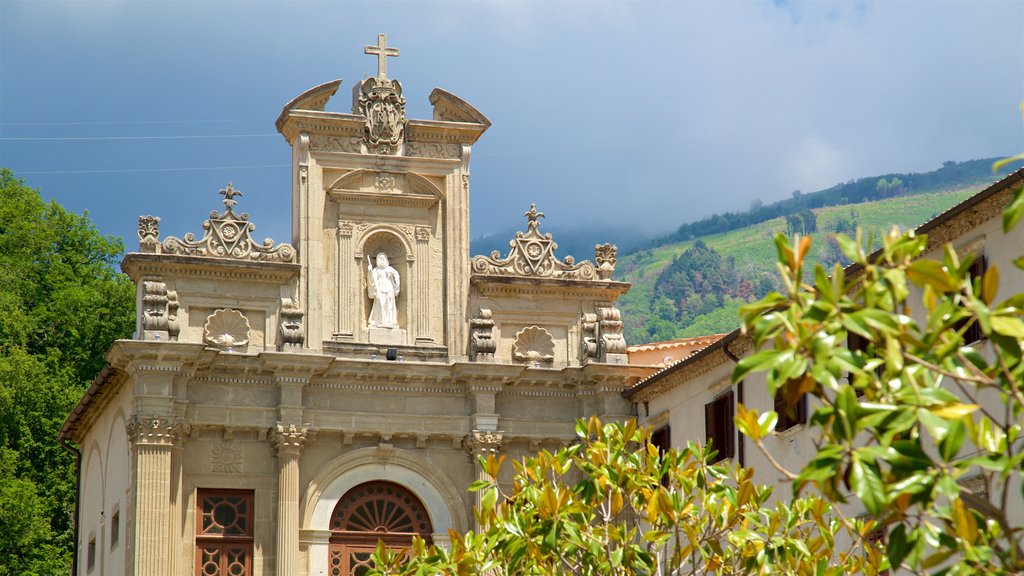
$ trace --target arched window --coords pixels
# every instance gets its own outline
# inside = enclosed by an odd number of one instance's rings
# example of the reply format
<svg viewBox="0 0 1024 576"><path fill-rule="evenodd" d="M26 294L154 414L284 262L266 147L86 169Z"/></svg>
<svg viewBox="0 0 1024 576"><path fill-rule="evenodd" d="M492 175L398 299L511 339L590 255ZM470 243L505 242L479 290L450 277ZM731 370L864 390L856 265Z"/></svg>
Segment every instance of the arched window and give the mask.
<svg viewBox="0 0 1024 576"><path fill-rule="evenodd" d="M411 491L397 484L381 481L374 481L355 486L340 499L331 516L331 535L329 553L330 576L360 576L366 573L370 564L370 560L379 540L391 549L404 550L411 546L413 536L418 535L429 543L431 539L432 526L425 507Z"/></svg>

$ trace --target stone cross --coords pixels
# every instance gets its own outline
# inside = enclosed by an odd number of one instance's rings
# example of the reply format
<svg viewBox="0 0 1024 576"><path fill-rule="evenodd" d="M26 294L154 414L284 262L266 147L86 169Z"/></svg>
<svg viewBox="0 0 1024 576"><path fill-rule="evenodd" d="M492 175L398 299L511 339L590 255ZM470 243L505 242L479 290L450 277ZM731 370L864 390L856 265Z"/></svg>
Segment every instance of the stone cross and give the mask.
<svg viewBox="0 0 1024 576"><path fill-rule="evenodd" d="M399 57L399 49L392 47L388 47L386 43L386 34L382 33L378 35L378 42L376 46L370 45L365 46L364 50L364 54L377 55L378 61L378 78L386 79L387 65L386 58L390 56Z"/></svg>

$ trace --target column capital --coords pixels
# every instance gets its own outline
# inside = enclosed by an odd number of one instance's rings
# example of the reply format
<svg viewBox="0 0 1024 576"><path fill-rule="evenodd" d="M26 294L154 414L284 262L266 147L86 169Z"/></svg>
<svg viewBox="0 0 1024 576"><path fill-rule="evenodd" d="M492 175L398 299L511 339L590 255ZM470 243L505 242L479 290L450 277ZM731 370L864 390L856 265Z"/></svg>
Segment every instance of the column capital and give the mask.
<svg viewBox="0 0 1024 576"><path fill-rule="evenodd" d="M299 456L309 433L309 429L307 426L285 425L279 422L276 427L271 429L271 441L278 456L287 455Z"/></svg>
<svg viewBox="0 0 1024 576"><path fill-rule="evenodd" d="M473 430L470 434L465 437L464 444L472 456L482 456L495 455L502 449L504 431Z"/></svg>
<svg viewBox="0 0 1024 576"><path fill-rule="evenodd" d="M161 445L172 446L191 432L191 425L186 421L175 418L159 416L136 416L130 418L126 425L126 432L132 444Z"/></svg>

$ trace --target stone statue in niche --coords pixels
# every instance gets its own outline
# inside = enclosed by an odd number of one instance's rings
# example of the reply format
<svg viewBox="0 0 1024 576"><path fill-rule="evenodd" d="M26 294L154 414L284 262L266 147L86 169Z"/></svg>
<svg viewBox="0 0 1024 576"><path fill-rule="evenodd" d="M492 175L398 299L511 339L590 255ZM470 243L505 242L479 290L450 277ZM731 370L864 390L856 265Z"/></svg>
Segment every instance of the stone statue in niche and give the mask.
<svg viewBox="0 0 1024 576"><path fill-rule="evenodd" d="M376 267L367 262L369 279L368 284L368 294L373 303L368 322L369 328L382 328L389 329L397 327L397 311L396 300L400 290L400 274L389 263L387 256L382 252L376 256Z"/></svg>

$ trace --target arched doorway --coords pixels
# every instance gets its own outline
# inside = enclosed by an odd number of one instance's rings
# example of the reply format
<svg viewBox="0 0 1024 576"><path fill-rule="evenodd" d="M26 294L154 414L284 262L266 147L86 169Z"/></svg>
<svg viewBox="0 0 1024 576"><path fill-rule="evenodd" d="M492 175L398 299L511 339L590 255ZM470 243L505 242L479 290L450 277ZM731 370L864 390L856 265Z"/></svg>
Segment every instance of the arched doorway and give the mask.
<svg viewBox="0 0 1024 576"><path fill-rule="evenodd" d="M339 501L332 514L330 526L332 532L329 548L330 576L361 576L368 571L371 557L379 540L392 549L408 549L411 545L413 536L418 535L430 544L432 531L431 521L424 505L412 492L398 484L382 481L374 481L361 484L349 490Z"/></svg>

